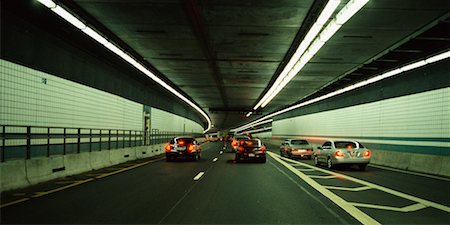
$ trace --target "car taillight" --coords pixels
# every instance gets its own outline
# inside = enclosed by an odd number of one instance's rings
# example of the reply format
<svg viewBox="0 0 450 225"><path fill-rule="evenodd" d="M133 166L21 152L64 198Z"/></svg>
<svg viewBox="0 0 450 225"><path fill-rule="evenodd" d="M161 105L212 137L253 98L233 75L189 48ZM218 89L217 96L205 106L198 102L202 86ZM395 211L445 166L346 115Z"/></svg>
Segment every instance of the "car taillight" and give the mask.
<svg viewBox="0 0 450 225"><path fill-rule="evenodd" d="M169 152L174 148L169 144L168 143L165 147L165 151L168 152Z"/></svg>
<svg viewBox="0 0 450 225"><path fill-rule="evenodd" d="M311 152L312 151L314 150L312 149L307 149L307 151Z"/></svg>
<svg viewBox="0 0 450 225"><path fill-rule="evenodd" d="M232 146L236 147L238 144L239 143L235 140L232 141Z"/></svg>
<svg viewBox="0 0 450 225"><path fill-rule="evenodd" d="M261 146L260 149L260 151L264 151L263 152L266 150L265 146Z"/></svg>
<svg viewBox="0 0 450 225"><path fill-rule="evenodd" d="M190 144L190 146L189 144L187 148L188 152L190 152L194 151L195 147L194 145Z"/></svg>
<svg viewBox="0 0 450 225"><path fill-rule="evenodd" d="M244 152L244 147L243 146L239 146L238 149L239 152Z"/></svg>
<svg viewBox="0 0 450 225"><path fill-rule="evenodd" d="M365 158L369 158L371 155L370 149L369 151L368 149L364 151L363 155Z"/></svg>
<svg viewBox="0 0 450 225"><path fill-rule="evenodd" d="M344 157L344 153L340 150L337 150L335 153L335 157Z"/></svg>
<svg viewBox="0 0 450 225"><path fill-rule="evenodd" d="M185 141L183 140L179 140L177 143L178 146L184 146L185 145Z"/></svg>

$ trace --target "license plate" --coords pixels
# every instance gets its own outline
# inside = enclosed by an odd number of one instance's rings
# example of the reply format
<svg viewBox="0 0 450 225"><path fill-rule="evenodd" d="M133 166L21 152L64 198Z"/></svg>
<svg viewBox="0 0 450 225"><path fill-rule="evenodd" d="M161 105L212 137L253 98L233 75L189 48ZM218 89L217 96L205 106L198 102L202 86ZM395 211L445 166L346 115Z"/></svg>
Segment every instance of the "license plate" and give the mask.
<svg viewBox="0 0 450 225"><path fill-rule="evenodd" d="M350 151L350 155L354 157L356 156L357 152L355 151L351 152Z"/></svg>
<svg viewBox="0 0 450 225"><path fill-rule="evenodd" d="M255 157L255 154L251 153L249 153L248 156L251 157Z"/></svg>
<svg viewBox="0 0 450 225"><path fill-rule="evenodd" d="M185 149L185 147L176 147L175 150L180 151L186 150Z"/></svg>

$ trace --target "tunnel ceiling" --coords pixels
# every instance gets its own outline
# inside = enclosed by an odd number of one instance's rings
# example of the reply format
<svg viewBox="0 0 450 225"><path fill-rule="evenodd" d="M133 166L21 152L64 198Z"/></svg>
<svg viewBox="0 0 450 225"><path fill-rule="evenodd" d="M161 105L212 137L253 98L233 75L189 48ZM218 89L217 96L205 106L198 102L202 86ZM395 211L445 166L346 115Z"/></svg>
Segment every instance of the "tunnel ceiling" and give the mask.
<svg viewBox="0 0 450 225"><path fill-rule="evenodd" d="M258 0L247 1L237 0L193 0L189 1L173 0L66 0L61 2L77 13L98 24L119 39L200 105L211 117L217 129L232 128L307 98L319 95L401 64L448 48L449 38L448 0L372 0L340 29L285 88L261 112L246 118L244 113L252 109L274 81L327 1L297 0L262 1ZM343 0L338 10L348 2Z"/></svg>

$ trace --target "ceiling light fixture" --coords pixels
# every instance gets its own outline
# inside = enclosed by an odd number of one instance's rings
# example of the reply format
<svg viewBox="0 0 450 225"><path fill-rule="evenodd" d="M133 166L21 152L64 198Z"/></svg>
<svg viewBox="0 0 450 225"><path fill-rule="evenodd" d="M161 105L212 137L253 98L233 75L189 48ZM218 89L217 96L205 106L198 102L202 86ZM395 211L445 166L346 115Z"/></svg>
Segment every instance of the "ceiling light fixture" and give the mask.
<svg viewBox="0 0 450 225"><path fill-rule="evenodd" d="M291 59L277 79L269 90L257 104L253 109L255 110L260 107L265 107L297 74L312 58L323 46L342 26L348 20L366 4L370 0L351 0L337 13L335 18L322 30L323 26L329 19L340 3L338 0L330 0L322 11L318 18L306 35Z"/></svg>
<svg viewBox="0 0 450 225"><path fill-rule="evenodd" d="M54 12L65 20L73 25L102 45L126 61L132 65L137 69L149 77L170 92L185 102L196 110L207 120L208 124L207 130L202 131L205 133L211 129L212 125L211 119L209 117L203 110L183 95L162 80L140 63L133 58L126 52L121 49L115 44L107 40L105 37L86 25L85 23L81 21L75 16L51 0L36 0Z"/></svg>
<svg viewBox="0 0 450 225"><path fill-rule="evenodd" d="M426 65L450 58L450 50L427 58L426 59L417 61L400 67L381 74L366 80L357 83L327 94L307 101L287 108L265 116L259 119L237 128L231 129L231 131L238 132L249 128L255 126L267 123L273 121L268 121L268 119L281 114L313 103L318 102L349 91L374 83L379 81L402 73L408 71L422 67Z"/></svg>

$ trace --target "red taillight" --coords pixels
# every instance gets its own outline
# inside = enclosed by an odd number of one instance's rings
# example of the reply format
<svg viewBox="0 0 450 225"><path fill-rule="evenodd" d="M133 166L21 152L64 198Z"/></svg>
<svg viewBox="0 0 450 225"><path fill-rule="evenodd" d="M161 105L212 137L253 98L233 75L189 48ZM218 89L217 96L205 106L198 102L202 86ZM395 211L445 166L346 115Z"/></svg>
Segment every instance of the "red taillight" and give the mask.
<svg viewBox="0 0 450 225"><path fill-rule="evenodd" d="M369 158L371 155L370 149L369 151L368 149L364 151L363 155L365 158Z"/></svg>
<svg viewBox="0 0 450 225"><path fill-rule="evenodd" d="M190 152L194 151L195 147L194 145L190 144L190 146L189 144L187 148L188 152Z"/></svg>
<svg viewBox="0 0 450 225"><path fill-rule="evenodd" d="M174 148L169 144L168 143L165 147L165 151L168 152L169 152Z"/></svg>
<svg viewBox="0 0 450 225"><path fill-rule="evenodd" d="M177 145L180 146L184 146L185 145L185 141L183 140L178 140Z"/></svg>
<svg viewBox="0 0 450 225"><path fill-rule="evenodd" d="M308 153L309 152L313 151L313 149L307 149Z"/></svg>
<svg viewBox="0 0 450 225"><path fill-rule="evenodd" d="M344 157L344 153L340 150L337 150L335 153L335 157Z"/></svg>
<svg viewBox="0 0 450 225"><path fill-rule="evenodd" d="M239 146L238 149L239 152L244 152L244 147L243 146Z"/></svg>
<svg viewBox="0 0 450 225"><path fill-rule="evenodd" d="M238 144L239 143L235 140L232 141L232 146L236 147Z"/></svg>
<svg viewBox="0 0 450 225"><path fill-rule="evenodd" d="M264 151L263 152L266 150L265 146L261 146L260 149L260 151Z"/></svg>

